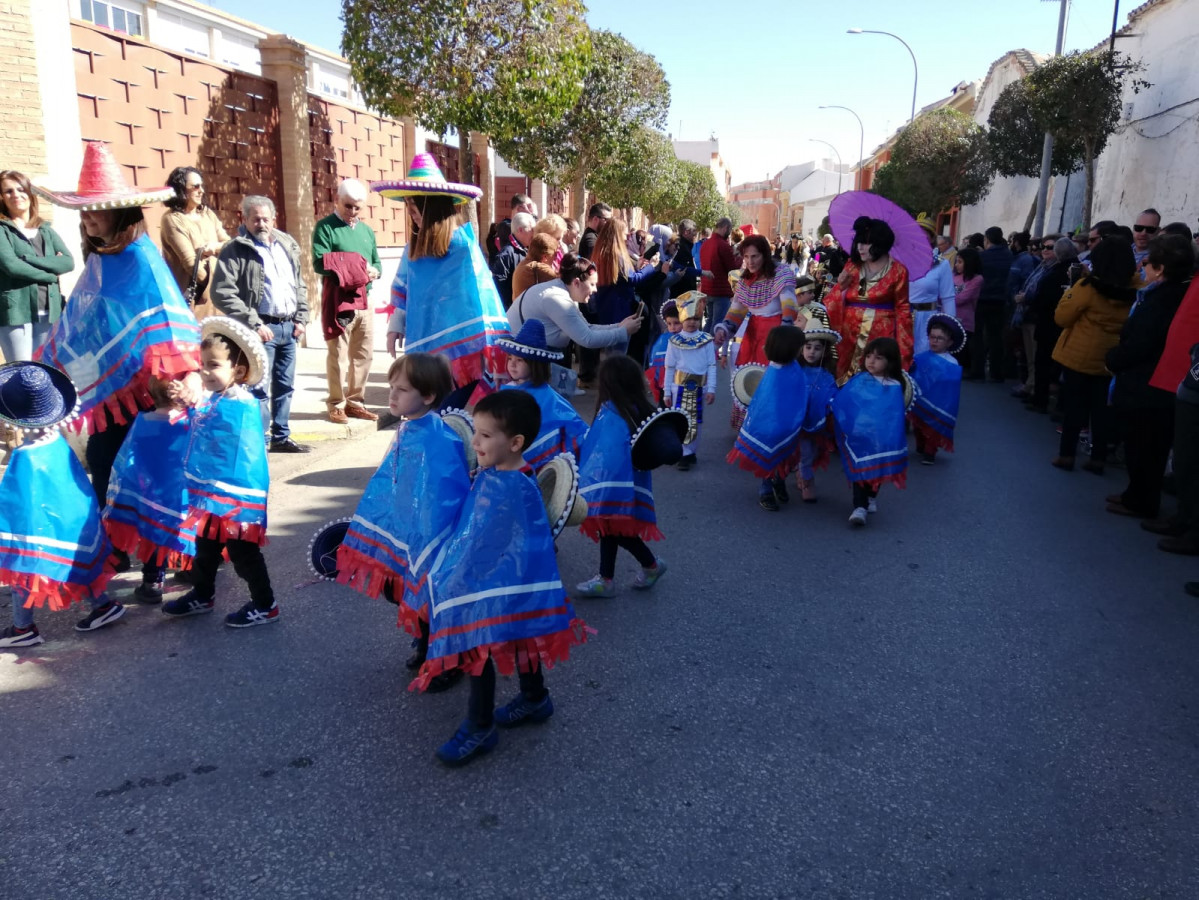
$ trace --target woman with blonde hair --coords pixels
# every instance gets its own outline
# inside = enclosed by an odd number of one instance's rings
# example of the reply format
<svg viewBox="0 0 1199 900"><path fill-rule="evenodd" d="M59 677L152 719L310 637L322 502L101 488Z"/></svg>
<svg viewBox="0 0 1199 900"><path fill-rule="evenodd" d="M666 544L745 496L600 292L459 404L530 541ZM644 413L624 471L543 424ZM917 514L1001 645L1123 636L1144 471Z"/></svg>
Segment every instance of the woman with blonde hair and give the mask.
<svg viewBox="0 0 1199 900"><path fill-rule="evenodd" d="M597 291L591 305L595 324L617 324L637 309L635 290L637 286L654 275L658 267L651 264L637 270L627 248L627 228L625 220L614 216L603 224L598 234L593 256L598 276ZM671 264L668 260L661 264L661 272L668 273Z"/></svg>
<svg viewBox="0 0 1199 900"><path fill-rule="evenodd" d="M0 171L0 198L2 205L0 220L0 349L6 362L28 361L46 340L64 305L58 278L74 269L74 259L57 232L40 218L37 197L27 176L17 171Z"/></svg>

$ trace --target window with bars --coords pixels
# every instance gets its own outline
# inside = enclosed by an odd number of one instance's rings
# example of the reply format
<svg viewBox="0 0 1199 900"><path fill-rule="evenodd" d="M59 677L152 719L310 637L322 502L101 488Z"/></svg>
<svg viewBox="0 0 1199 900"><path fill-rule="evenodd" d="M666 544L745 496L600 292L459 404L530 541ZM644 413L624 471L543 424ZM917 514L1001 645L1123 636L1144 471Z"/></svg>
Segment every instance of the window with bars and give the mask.
<svg viewBox="0 0 1199 900"><path fill-rule="evenodd" d="M140 6L114 4L108 0L80 0L81 18L102 27L135 36L143 36L143 20Z"/></svg>

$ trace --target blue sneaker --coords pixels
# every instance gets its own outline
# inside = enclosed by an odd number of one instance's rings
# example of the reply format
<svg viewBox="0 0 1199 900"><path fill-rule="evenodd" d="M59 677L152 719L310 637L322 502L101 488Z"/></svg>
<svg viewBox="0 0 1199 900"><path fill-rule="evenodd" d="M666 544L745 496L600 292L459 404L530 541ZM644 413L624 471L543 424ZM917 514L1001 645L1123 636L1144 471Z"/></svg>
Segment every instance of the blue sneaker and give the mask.
<svg viewBox="0 0 1199 900"><path fill-rule="evenodd" d="M651 568L642 568L635 577L632 586L635 590L647 590L653 587L667 570L666 564L662 559L657 559L655 565Z"/></svg>
<svg viewBox="0 0 1199 900"><path fill-rule="evenodd" d="M520 724L545 722L553 715L554 709L550 696L548 692L540 701L528 701L523 694L519 694L506 705L495 710L494 715L495 724L502 727L512 727Z"/></svg>
<svg viewBox="0 0 1199 900"><path fill-rule="evenodd" d="M474 730L474 725L469 720L465 720L451 739L438 748L435 754L438 760L451 768L463 765L472 759L490 752L498 744L498 733L494 725L485 730Z"/></svg>
<svg viewBox="0 0 1199 900"><path fill-rule="evenodd" d="M192 590L183 595L162 604L161 613L171 617L183 617L213 612L214 606L214 597L203 598L197 595L196 591Z"/></svg>

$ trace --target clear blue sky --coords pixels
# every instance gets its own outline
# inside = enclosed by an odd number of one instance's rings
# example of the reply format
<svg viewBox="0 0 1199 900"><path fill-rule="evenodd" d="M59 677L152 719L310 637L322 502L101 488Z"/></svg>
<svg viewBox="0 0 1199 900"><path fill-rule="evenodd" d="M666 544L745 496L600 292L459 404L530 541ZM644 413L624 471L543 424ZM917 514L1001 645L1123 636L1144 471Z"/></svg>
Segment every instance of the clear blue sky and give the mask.
<svg viewBox="0 0 1199 900"><path fill-rule="evenodd" d="M992 61L1011 49L1053 52L1059 4L1042 0L960 0L956 3L921 0L781 0L771 3L742 3L717 0L648 3L635 0L589 0L591 26L616 31L660 60L672 87L672 102L668 129L676 139L699 140L716 133L735 183L773 175L786 165L829 155L827 148L808 139L819 138L836 145L845 163L856 161L859 142L858 124L848 112L817 109L822 103L852 107L864 120L866 153L907 120L911 104L913 64L904 47L890 36L846 34L849 26L894 32L912 46L919 66L917 108L947 95L956 83L983 78ZM338 52L341 29L339 0L212 0L208 5ZM1110 32L1114 0L1075 0L1070 13L1066 49L1091 48ZM1120 25L1141 0L1121 0Z"/></svg>

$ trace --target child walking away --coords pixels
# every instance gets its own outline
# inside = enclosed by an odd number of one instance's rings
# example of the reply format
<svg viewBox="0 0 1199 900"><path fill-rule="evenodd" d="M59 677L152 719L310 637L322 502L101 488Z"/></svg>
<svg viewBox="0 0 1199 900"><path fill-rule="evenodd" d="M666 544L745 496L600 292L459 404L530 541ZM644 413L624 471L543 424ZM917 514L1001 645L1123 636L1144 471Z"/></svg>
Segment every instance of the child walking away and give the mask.
<svg viewBox="0 0 1199 900"><path fill-rule="evenodd" d="M664 381L671 401L662 405L681 410L687 417L689 427L683 443L683 455L677 464L678 469L687 471L697 462L696 451L704 407L715 402L716 370L715 345L712 336L700 330L707 296L697 291L690 291L679 296L675 301L682 323L680 332L670 336L666 353Z"/></svg>
<svg viewBox="0 0 1199 900"><path fill-rule="evenodd" d="M520 390L509 390L486 396L475 407L473 445L480 467L451 537L439 550L429 578L430 633L428 657L413 686L423 689L438 675L451 669L465 670L471 677L467 717L452 738L435 751L438 759L449 766L458 766L495 748L498 738L496 728L547 721L555 711L541 671L569 657L570 648L585 641L585 629L565 594L557 564L550 525L536 481L524 474L524 452L540 429L537 401ZM495 710L496 671L507 676L518 671L521 691L512 701Z"/></svg>
<svg viewBox="0 0 1199 900"><path fill-rule="evenodd" d="M336 555L337 580L374 599L382 595L399 606L399 625L416 638L416 650L406 664L410 670L419 669L426 660L429 637L429 613L425 582L436 552L448 537L469 492L472 463L457 425L468 431L464 412L448 410L444 418L435 411L453 389L451 369L445 357L419 352L405 355L394 361L388 371L390 414L402 418L389 450L364 491ZM443 689L462 675L459 671L434 678L436 689Z"/></svg>
<svg viewBox="0 0 1199 900"><path fill-rule="evenodd" d="M543 322L535 318L525 320L516 338L499 340L496 344L508 354L507 369L512 382L504 387L524 390L535 399L541 412L540 432L524 453L526 461L535 474L552 459L562 453L569 452L577 458L587 429L586 424L568 401L550 386L550 361L562 359L563 353L547 348Z"/></svg>
<svg viewBox="0 0 1199 900"><path fill-rule="evenodd" d="M667 350L671 336L679 333L682 329L682 323L679 317L679 311L675 300L671 299L664 302L659 315L664 329L650 349L648 368L645 373L650 389L651 397L658 406L670 406L670 396L665 389L665 367Z"/></svg>
<svg viewBox="0 0 1199 900"><path fill-rule="evenodd" d="M279 614L261 547L266 541L269 477L259 401L246 388L261 383L268 365L261 339L244 325L227 317L207 317L201 325L201 383L209 394L193 415L192 431L184 463L190 512L185 526L195 528L196 542L191 591L162 605L162 613L175 618L211 612L215 604L215 581L223 550L227 554L238 576L248 583L251 600L240 609L226 616L225 624L231 627L248 627L276 622Z"/></svg>
<svg viewBox="0 0 1199 900"><path fill-rule="evenodd" d="M909 415L916 437L916 449L923 465L934 465L937 449L943 448L950 452L954 451L953 438L960 401L962 369L955 357L966 345L966 332L961 322L955 317L942 313L938 313L929 318L927 326L929 350L916 354L911 367L911 375L918 388L918 393Z"/></svg>
<svg viewBox="0 0 1199 900"><path fill-rule="evenodd" d="M644 541L663 538L656 524L650 469L661 464L677 463L681 457L683 439L689 426L685 416L676 410L654 410L641 369L631 358L621 355L607 358L600 367L598 378L597 413L583 444L580 465L580 493L588 505L588 515L581 527L582 532L600 543L600 570L597 576L576 586L577 597L613 597L616 557L620 547L630 552L642 567L632 586L640 590L650 589L667 569L648 547Z"/></svg>
<svg viewBox="0 0 1199 900"><path fill-rule="evenodd" d="M804 345L805 331L790 325L772 328L766 337L765 352L769 362L752 394L743 387L733 386L739 400L748 407L746 417L727 461L753 473L762 480L758 492L758 504L767 511L778 512L781 504L789 501L785 483L786 476L795 468L799 458L799 436L807 408L808 382L796 360ZM733 380L744 382L753 369L746 365L737 370Z"/></svg>
<svg viewBox="0 0 1199 900"><path fill-rule="evenodd" d="M136 552L142 563L142 582L132 593L142 603L155 604L162 602L166 569L188 568L195 553L195 530L185 526L189 508L184 462L190 438L190 419L181 404L171 400L166 383L151 376L148 388L157 409L137 415L114 462L103 520L114 548L129 554Z"/></svg>
<svg viewBox="0 0 1199 900"><path fill-rule="evenodd" d="M867 514L877 511L876 498L881 485L888 480L900 488L905 487L908 449L905 428L905 414L915 395L914 383L902 370L899 345L894 339L885 337L872 340L866 346L863 357L864 370L848 380L834 398L832 409L835 421L837 439L845 472L853 487L853 510L848 521L857 528L866 524Z"/></svg>
<svg viewBox="0 0 1199 900"><path fill-rule="evenodd" d="M0 484L0 582L12 586L13 624L0 632L0 648L27 647L45 643L34 622L33 607L44 605L59 611L86 599L92 611L75 625L77 631L98 630L122 617L126 608L108 599L103 590L114 572L110 545L103 528L94 491L78 459L58 429L72 419L77 409L77 393L66 373L37 362L13 362L0 366L0 421L21 431L24 442L13 449Z"/></svg>
<svg viewBox="0 0 1199 900"><path fill-rule="evenodd" d="M827 467L833 445L828 414L833 398L837 391L835 380L836 357L834 351L840 336L838 332L820 323L818 317L810 317L804 332L804 344L799 361L808 386L807 403L799 439L800 461L797 483L804 503L816 503L814 469Z"/></svg>

